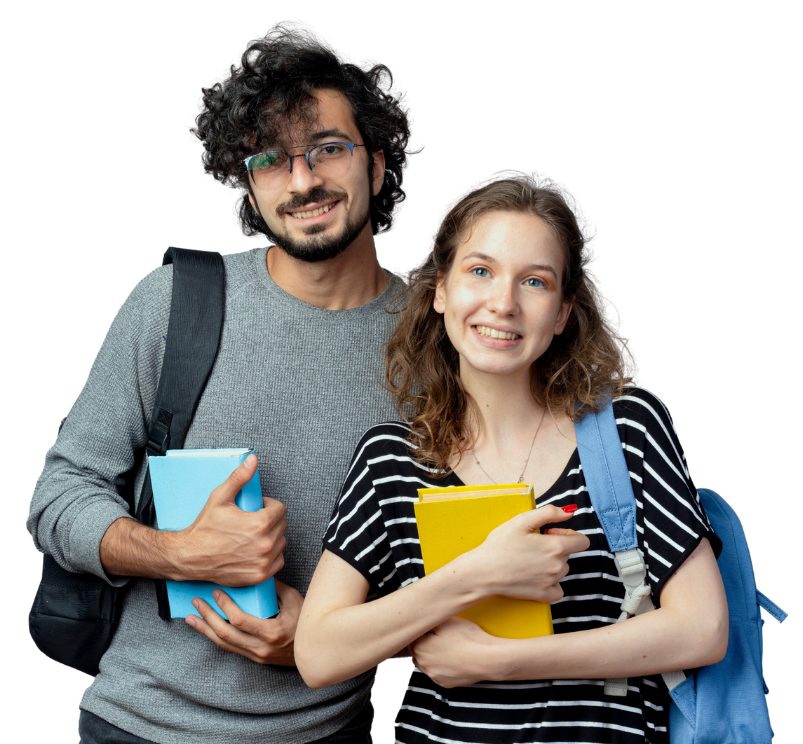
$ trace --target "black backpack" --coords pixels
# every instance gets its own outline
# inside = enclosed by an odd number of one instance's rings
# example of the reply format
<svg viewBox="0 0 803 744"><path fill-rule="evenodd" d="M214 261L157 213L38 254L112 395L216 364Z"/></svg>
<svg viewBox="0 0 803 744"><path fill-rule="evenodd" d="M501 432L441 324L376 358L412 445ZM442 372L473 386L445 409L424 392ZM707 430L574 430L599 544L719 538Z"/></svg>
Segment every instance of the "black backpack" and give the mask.
<svg viewBox="0 0 803 744"><path fill-rule="evenodd" d="M118 491L128 504L130 513L143 523L154 526L155 522L150 475L146 473L140 500L135 510L134 479L145 457L163 455L168 448L179 449L183 447L186 434L216 358L223 322L225 295L225 273L222 258L218 253L171 248L164 255L163 265L173 263L173 285L166 347L146 446L135 453L135 466L118 479ZM40 650L52 659L94 676L98 673L101 658L109 646L118 624L127 587L113 587L94 575L73 573L65 570L49 555L44 555L42 578L29 615L29 627L32 638ZM164 581L156 580L156 589L160 618L170 620L170 613Z"/></svg>

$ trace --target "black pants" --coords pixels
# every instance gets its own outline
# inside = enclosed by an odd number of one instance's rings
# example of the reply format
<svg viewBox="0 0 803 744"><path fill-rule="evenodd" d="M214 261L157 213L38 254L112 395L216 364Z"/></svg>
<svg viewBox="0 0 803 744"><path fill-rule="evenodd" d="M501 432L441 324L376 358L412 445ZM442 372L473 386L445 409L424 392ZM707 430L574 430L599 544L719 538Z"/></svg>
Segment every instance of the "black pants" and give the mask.
<svg viewBox="0 0 803 744"><path fill-rule="evenodd" d="M124 731L114 726L103 719L87 711L82 710L79 719L79 726L80 744L154 744L149 741ZM370 733L373 717L373 710L370 700L357 715L339 731L309 744L373 744Z"/></svg>

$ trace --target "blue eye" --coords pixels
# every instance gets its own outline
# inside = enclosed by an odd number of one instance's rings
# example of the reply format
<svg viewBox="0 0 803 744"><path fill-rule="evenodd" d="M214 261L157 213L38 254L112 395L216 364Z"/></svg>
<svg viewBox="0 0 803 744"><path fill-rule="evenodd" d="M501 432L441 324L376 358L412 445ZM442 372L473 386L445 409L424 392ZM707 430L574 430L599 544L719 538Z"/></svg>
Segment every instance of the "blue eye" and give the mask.
<svg viewBox="0 0 803 744"><path fill-rule="evenodd" d="M542 280L536 277L532 277L526 280L526 284L527 286L536 288L547 287L547 284Z"/></svg>
<svg viewBox="0 0 803 744"><path fill-rule="evenodd" d="M489 272L487 268L481 267L477 267L471 270L474 275L483 278L489 276Z"/></svg>

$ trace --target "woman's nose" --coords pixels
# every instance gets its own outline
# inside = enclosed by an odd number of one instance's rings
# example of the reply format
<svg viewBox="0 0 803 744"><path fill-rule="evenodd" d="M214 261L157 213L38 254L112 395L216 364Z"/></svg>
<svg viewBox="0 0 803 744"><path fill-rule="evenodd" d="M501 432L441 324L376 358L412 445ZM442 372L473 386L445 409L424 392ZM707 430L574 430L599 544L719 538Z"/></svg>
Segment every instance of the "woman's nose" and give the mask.
<svg viewBox="0 0 803 744"><path fill-rule="evenodd" d="M488 299L488 308L498 314L508 315L513 314L517 311L517 305L514 286L510 283L499 280L495 282Z"/></svg>

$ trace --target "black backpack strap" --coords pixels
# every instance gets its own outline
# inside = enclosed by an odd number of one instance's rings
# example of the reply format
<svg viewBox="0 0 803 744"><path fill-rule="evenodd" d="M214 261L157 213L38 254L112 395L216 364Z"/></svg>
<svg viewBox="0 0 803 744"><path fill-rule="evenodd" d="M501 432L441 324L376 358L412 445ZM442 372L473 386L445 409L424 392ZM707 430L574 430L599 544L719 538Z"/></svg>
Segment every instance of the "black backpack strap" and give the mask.
<svg viewBox="0 0 803 744"><path fill-rule="evenodd" d="M165 352L150 425L146 451L149 456L161 456L168 449L181 449L199 401L211 372L217 353L222 329L225 300L225 273L222 257L218 253L182 249L170 247L164 256L163 265L173 264L173 282L171 306ZM135 517L144 523L153 526L156 522L150 476L147 471ZM160 616L164 621L171 618L164 581L156 580L156 590Z"/></svg>

